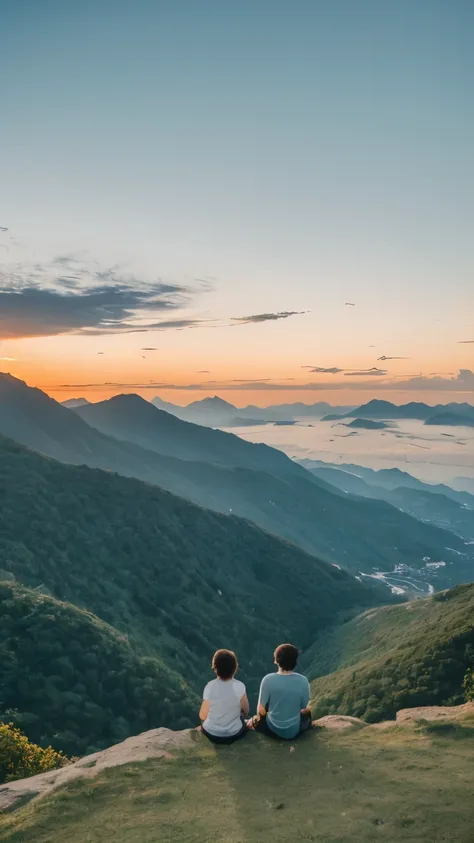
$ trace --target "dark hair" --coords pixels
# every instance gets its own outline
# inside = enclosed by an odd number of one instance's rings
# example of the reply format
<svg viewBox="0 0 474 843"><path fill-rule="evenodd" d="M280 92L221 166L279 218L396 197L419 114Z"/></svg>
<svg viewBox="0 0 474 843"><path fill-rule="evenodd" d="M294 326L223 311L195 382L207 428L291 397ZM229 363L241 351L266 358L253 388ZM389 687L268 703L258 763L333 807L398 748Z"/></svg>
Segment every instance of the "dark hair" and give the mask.
<svg viewBox="0 0 474 843"><path fill-rule="evenodd" d="M275 661L281 669L291 671L296 667L299 653L297 648L291 644L287 643L278 646L274 654L274 659Z"/></svg>
<svg viewBox="0 0 474 843"><path fill-rule="evenodd" d="M227 680L233 677L238 667L238 663L237 658L234 652L226 649L220 649L214 653L212 661L212 667L218 677L223 680Z"/></svg>

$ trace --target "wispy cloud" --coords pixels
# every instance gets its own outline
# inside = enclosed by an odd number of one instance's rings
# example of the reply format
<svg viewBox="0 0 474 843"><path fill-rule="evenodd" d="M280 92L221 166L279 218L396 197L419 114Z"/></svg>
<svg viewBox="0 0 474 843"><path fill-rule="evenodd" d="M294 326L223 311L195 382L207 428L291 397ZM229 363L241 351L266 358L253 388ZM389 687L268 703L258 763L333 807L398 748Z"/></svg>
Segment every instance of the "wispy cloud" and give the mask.
<svg viewBox="0 0 474 843"><path fill-rule="evenodd" d="M194 328L208 326L217 320L205 319L171 319L173 320L168 320L152 323L148 326L147 330L168 330L172 329L181 330L185 328Z"/></svg>
<svg viewBox="0 0 474 843"><path fill-rule="evenodd" d="M474 344L474 340L465 340L463 341L458 341L458 344Z"/></svg>
<svg viewBox="0 0 474 843"><path fill-rule="evenodd" d="M163 312L175 311L188 304L197 291L185 286L160 280L144 281L122 272L117 267L102 269L68 256L59 256L48 265L7 268L0 271L0 339L49 336L71 333L89 336L191 327L195 327L205 320L179 319L157 321L142 321Z"/></svg>
<svg viewBox="0 0 474 843"><path fill-rule="evenodd" d="M288 318L295 315L303 315L309 311L283 311L281 312L273 312L256 314L242 317L233 317L231 321L242 324L258 324L269 321L274 321Z"/></svg>
<svg viewBox="0 0 474 843"><path fill-rule="evenodd" d="M347 370L339 368L335 366L331 367L309 366L302 366L303 369L308 369L312 373L334 374L338 374L343 372Z"/></svg>
<svg viewBox="0 0 474 843"><path fill-rule="evenodd" d="M144 347L140 350L150 352L158 350L158 348L156 347Z"/></svg>
<svg viewBox="0 0 474 843"><path fill-rule="evenodd" d="M329 390L373 391L374 385L368 380L355 381L348 386L347 381L339 380L300 383L282 379L275 381L268 379L235 379L224 381L202 381L194 383L182 384L150 381L146 383L138 382L131 383L119 382L82 383L47 385L46 389L59 391L75 389L146 390L206 391L224 392L234 390L245 391L264 391L315 392ZM393 378L377 383L377 391L408 391L413 390L467 392L474 392L474 373L470 370L460 370L459 374L451 378L422 376L410 378L404 381Z"/></svg>
<svg viewBox="0 0 474 843"><path fill-rule="evenodd" d="M347 377L373 376L378 377L385 376L388 374L387 370L376 368L378 367L374 367L367 370L363 370L347 371L344 376Z"/></svg>
<svg viewBox="0 0 474 843"><path fill-rule="evenodd" d="M397 356L386 356L384 355L378 358L377 357L377 361L382 361L401 360L405 360L410 359L409 357Z"/></svg>

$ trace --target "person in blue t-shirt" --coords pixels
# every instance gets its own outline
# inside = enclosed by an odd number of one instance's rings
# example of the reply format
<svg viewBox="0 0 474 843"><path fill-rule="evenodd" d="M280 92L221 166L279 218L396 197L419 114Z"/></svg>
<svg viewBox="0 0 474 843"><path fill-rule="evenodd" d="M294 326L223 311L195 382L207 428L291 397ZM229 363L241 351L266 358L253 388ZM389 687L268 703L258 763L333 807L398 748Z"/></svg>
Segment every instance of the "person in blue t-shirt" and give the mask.
<svg viewBox="0 0 474 843"><path fill-rule="evenodd" d="M258 704L258 715L252 719L251 727L267 735L288 740L292 740L302 733L310 729L312 724L311 713L309 707L310 689L308 679L295 671L298 658L298 651L296 647L289 643L278 646L274 654L274 661L278 668L277 672L265 676L261 683Z"/></svg>

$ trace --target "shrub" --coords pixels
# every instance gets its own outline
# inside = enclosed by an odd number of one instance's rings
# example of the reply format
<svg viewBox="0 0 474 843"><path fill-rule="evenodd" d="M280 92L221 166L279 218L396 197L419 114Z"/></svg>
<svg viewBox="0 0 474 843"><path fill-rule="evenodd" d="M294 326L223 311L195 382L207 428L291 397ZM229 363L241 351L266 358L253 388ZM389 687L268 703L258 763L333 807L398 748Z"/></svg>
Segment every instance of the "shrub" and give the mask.
<svg viewBox="0 0 474 843"><path fill-rule="evenodd" d="M22 732L11 723L0 723L0 784L6 782L31 776L64 766L68 759L61 753L57 752L50 747L44 749L30 742Z"/></svg>
<svg viewBox="0 0 474 843"><path fill-rule="evenodd" d="M468 670L465 676L463 684L464 692L466 701L474 701L474 669L470 669L472 670Z"/></svg>

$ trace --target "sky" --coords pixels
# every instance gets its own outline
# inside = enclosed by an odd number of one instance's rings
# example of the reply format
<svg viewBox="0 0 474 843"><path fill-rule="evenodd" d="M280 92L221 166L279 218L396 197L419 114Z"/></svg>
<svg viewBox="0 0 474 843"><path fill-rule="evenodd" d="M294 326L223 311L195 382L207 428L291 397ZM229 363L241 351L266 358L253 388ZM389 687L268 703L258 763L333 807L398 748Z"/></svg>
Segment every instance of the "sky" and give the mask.
<svg viewBox="0 0 474 843"><path fill-rule="evenodd" d="M216 393L238 405L327 400L334 404L357 403L379 396L391 400L474 401L474 155L473 54L474 6L470 0L243 0L237 3L208 0L42 0L0 0L0 368L61 399L80 395L95 401L126 390L183 404Z"/></svg>

